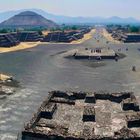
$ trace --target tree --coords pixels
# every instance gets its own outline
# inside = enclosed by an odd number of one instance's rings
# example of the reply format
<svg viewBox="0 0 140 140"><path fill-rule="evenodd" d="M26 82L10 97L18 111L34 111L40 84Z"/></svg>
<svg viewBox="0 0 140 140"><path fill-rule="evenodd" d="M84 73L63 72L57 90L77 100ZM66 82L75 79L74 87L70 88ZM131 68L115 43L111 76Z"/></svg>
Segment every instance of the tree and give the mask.
<svg viewBox="0 0 140 140"><path fill-rule="evenodd" d="M72 29L73 30L77 30L78 28L76 26L72 26L71 30Z"/></svg>
<svg viewBox="0 0 140 140"><path fill-rule="evenodd" d="M2 29L1 28L0 33L8 33L8 30L6 29Z"/></svg>
<svg viewBox="0 0 140 140"><path fill-rule="evenodd" d="M43 35L42 31L40 29L38 32L39 35Z"/></svg>
<svg viewBox="0 0 140 140"><path fill-rule="evenodd" d="M133 33L138 33L140 31L139 28L140 27L132 26L130 28L129 26L129 31Z"/></svg>

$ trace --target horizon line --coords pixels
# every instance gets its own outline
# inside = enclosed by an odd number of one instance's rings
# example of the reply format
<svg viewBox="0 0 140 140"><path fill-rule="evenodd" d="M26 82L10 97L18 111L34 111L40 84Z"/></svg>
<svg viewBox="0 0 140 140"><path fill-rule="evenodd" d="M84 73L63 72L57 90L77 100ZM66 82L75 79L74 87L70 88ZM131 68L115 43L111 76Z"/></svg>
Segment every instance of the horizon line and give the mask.
<svg viewBox="0 0 140 140"><path fill-rule="evenodd" d="M86 16L78 15L80 16L66 15L53 13L46 11L48 10L37 8L29 8L25 9L17 9L2 11L0 11L0 14L8 12L12 12L16 11L14 12L20 11L18 12L22 11L20 12L27 10L35 12L35 11L32 10L39 10L47 13L50 14L58 16L62 16L76 18L96 18L94 17L101 18L105 18L105 19L114 17L126 19L130 18L134 18L135 20L139 20L140 22L140 19L133 16L124 17L116 15L108 16L99 16L101 15L93 16Z"/></svg>

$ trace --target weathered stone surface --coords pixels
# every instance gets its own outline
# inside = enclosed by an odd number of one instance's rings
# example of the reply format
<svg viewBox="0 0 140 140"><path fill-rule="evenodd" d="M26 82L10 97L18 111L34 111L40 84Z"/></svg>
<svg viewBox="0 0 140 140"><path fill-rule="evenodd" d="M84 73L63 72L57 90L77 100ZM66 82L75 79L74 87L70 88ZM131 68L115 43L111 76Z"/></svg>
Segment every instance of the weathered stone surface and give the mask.
<svg viewBox="0 0 140 140"><path fill-rule="evenodd" d="M45 107L41 109L41 117L49 119L52 119L53 115L57 108L57 105L54 103L48 103Z"/></svg>
<svg viewBox="0 0 140 140"><path fill-rule="evenodd" d="M138 136L134 131L130 130L129 129L124 127L124 129L123 127L120 131L116 132L115 133L115 137L114 135L115 139L121 139L119 138L127 139L136 138Z"/></svg>
<svg viewBox="0 0 140 140"><path fill-rule="evenodd" d="M140 129L140 112L133 112L135 113L131 113L127 115L126 116L127 122L127 126L130 128L139 127Z"/></svg>
<svg viewBox="0 0 140 140"><path fill-rule="evenodd" d="M22 133L22 140L31 140L29 139L42 140L50 139L57 140L59 139L64 140L88 140L86 139L93 140L100 140L105 139L112 140L116 139L117 140L123 140L127 139L130 140L140 139L140 112L134 110L128 111L123 111L121 105L121 101L125 102L131 98L131 101L137 101L133 93L126 93L128 92L120 93L114 93L100 92L96 93L78 92L69 92L55 91L50 93L47 99L43 103L37 112L29 123L25 127ZM51 119L44 116L43 117L40 115L42 111L46 112L51 113L53 112L53 116ZM89 102L87 104L85 101L86 97L93 98L94 96L96 101L94 104ZM75 104L69 104L69 101L74 101ZM54 112L55 109L55 114Z"/></svg>
<svg viewBox="0 0 140 140"><path fill-rule="evenodd" d="M94 107L90 106L85 106L84 109L83 116L83 120L84 122L89 121L95 121L95 111Z"/></svg>

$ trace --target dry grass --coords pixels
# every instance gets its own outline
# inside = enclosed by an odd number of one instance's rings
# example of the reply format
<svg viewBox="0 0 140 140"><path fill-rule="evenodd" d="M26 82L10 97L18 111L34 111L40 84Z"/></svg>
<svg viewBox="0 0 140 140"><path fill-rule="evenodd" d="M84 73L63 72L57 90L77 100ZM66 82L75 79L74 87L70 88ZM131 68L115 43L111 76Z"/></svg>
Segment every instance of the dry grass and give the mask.
<svg viewBox="0 0 140 140"><path fill-rule="evenodd" d="M112 35L108 33L106 29L103 29L102 35L109 41L112 42L117 43L117 44L121 42L116 40L111 36Z"/></svg>
<svg viewBox="0 0 140 140"><path fill-rule="evenodd" d="M86 34L85 34L83 38L75 41L73 41L69 44L80 44L92 38L92 33L93 35L96 31L96 29L92 29L94 30L90 30L92 31L90 32Z"/></svg>
<svg viewBox="0 0 140 140"><path fill-rule="evenodd" d="M9 52L17 51L25 49L32 48L38 45L39 45L40 42L23 42L18 45L13 47L8 48L2 47L0 47L0 53L4 53Z"/></svg>

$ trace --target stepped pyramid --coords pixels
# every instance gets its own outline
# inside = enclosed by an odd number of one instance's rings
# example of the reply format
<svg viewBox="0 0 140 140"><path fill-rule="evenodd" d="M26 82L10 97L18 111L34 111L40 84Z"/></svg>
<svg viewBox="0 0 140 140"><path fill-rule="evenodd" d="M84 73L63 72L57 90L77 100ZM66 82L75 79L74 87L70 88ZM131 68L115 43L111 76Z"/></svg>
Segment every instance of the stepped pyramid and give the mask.
<svg viewBox="0 0 140 140"><path fill-rule="evenodd" d="M58 27L58 25L52 21L47 19L40 15L34 12L30 11L27 11L23 12L19 13L21 14L16 15L5 21L0 24L1 27L41 27L54 28Z"/></svg>

